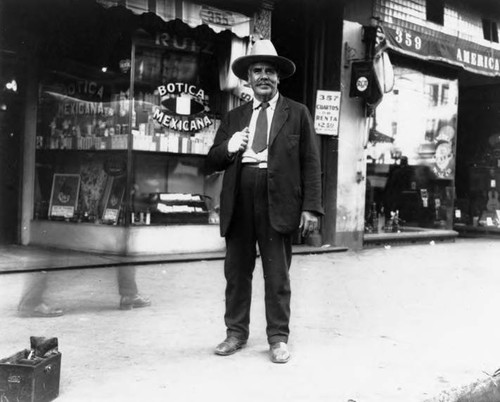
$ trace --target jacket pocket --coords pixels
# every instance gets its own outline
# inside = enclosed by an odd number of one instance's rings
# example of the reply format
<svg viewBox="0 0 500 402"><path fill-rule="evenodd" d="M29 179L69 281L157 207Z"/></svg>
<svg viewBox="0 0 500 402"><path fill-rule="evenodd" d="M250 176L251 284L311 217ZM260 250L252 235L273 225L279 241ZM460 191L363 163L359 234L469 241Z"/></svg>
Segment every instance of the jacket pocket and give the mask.
<svg viewBox="0 0 500 402"><path fill-rule="evenodd" d="M298 146L300 139L300 135L298 134L289 134L287 137L287 148L290 152L291 151L298 147Z"/></svg>

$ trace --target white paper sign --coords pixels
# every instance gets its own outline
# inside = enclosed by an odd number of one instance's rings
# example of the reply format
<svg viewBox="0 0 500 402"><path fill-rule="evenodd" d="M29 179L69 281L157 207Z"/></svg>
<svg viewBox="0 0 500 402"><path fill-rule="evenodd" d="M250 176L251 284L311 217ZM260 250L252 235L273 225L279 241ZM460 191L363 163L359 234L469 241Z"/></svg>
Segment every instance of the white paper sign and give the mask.
<svg viewBox="0 0 500 402"><path fill-rule="evenodd" d="M314 121L315 130L317 134L337 136L338 134L338 130L340 111L340 101L341 95L340 91L332 91L318 90L317 93Z"/></svg>

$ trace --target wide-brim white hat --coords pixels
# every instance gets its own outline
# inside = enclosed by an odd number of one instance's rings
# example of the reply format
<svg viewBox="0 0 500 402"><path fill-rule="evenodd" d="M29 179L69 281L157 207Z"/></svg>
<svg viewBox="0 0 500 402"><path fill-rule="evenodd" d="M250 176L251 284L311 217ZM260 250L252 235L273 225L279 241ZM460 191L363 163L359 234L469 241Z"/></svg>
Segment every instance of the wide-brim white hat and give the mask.
<svg viewBox="0 0 500 402"><path fill-rule="evenodd" d="M250 65L259 62L268 62L276 65L280 78L285 78L289 77L295 73L296 67L294 63L287 58L278 55L274 46L270 40L264 39L255 42L249 54L238 58L232 63L232 71L237 77L243 80L248 80L248 69Z"/></svg>

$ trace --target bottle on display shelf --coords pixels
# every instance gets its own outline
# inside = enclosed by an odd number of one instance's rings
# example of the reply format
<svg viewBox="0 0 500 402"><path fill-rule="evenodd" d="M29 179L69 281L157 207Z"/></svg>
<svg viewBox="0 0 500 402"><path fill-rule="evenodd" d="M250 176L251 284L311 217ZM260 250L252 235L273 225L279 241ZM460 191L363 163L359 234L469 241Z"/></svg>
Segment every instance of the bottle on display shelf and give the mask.
<svg viewBox="0 0 500 402"><path fill-rule="evenodd" d="M373 232L378 232L378 218L377 205L374 201L374 203L372 203L371 213L372 223Z"/></svg>
<svg viewBox="0 0 500 402"><path fill-rule="evenodd" d="M120 208L116 222L115 221L114 225L122 225L124 222L124 215L125 213L123 209L121 208Z"/></svg>
<svg viewBox="0 0 500 402"><path fill-rule="evenodd" d="M132 112L132 127L135 128L137 127L137 115L135 109L133 109Z"/></svg>
<svg viewBox="0 0 500 402"><path fill-rule="evenodd" d="M378 232L380 233L384 232L385 228L385 214L384 207L381 207L378 216Z"/></svg>

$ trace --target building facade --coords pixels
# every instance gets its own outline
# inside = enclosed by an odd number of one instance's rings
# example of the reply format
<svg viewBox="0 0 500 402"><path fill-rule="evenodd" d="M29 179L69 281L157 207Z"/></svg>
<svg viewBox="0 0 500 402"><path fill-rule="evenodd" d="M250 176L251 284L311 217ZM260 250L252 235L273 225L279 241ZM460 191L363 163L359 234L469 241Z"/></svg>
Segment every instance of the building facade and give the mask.
<svg viewBox="0 0 500 402"><path fill-rule="evenodd" d="M2 40L2 52L27 68L15 76L19 103L17 113L24 117L16 127L18 143L9 147L19 164L15 177L19 179L11 201L16 207L14 222L5 232L18 232L6 242L123 254L203 252L223 249L224 245L218 231L218 204L221 173L206 172L204 159L223 115L227 110L252 97L247 87L232 74L230 67L232 59L245 54L254 37L268 37L270 33L270 3L234 2L202 4L188 1L65 1L39 1L27 10L15 2L3 2L5 34ZM2 116L13 115L15 110L9 106Z"/></svg>
<svg viewBox="0 0 500 402"><path fill-rule="evenodd" d="M24 10L11 0L1 4L6 29L2 30L2 95L0 109L2 168L9 173L0 180L1 242L124 254L184 253L221 250L225 247L218 230L218 199L222 174L206 171L203 161L224 112L253 97L248 86L230 73L231 60L247 53L255 38L271 38L280 54L297 62L297 74L279 84L282 93L306 104L313 115L322 161L324 214L320 232L312 239L295 238L296 242L359 248L371 243L427 236L453 238L458 231L495 232L498 225L497 176L500 172L500 145L496 101L500 74L497 18L500 10L492 1L376 0L335 1L169 0L140 1L124 0L41 1Z"/></svg>
<svg viewBox="0 0 500 402"><path fill-rule="evenodd" d="M355 31L375 26L380 34L380 42L374 45L388 54L392 65L393 86L382 98L367 120L367 133L363 144L366 169L365 204L365 243L400 236L436 235L436 231L446 235L451 229L458 232L493 233L498 226L498 198L497 173L499 164L497 146L498 121L495 97L500 77L498 30L500 7L492 1L473 1L378 0L367 2L352 2L346 7L345 22Z"/></svg>

